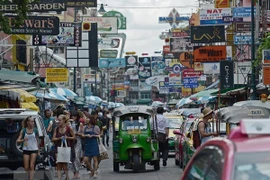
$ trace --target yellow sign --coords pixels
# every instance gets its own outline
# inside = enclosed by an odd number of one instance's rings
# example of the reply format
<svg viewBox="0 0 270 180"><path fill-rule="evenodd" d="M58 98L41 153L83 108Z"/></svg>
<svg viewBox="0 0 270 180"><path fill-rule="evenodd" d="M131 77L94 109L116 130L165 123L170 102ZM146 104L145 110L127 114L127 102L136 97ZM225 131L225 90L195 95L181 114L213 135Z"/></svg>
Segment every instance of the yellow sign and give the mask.
<svg viewBox="0 0 270 180"><path fill-rule="evenodd" d="M128 132L128 134L141 134L141 130L139 129L129 129Z"/></svg>
<svg viewBox="0 0 270 180"><path fill-rule="evenodd" d="M66 68L46 68L46 81L47 83L62 82L68 82L68 69Z"/></svg>

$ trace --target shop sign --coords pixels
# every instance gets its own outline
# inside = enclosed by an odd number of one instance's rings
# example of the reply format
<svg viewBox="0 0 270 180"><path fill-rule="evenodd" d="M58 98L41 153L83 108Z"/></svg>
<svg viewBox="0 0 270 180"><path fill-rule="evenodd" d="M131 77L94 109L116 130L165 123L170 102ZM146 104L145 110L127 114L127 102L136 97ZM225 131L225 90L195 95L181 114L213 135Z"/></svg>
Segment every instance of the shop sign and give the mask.
<svg viewBox="0 0 270 180"><path fill-rule="evenodd" d="M263 66L263 84L266 85L270 85L270 66Z"/></svg>
<svg viewBox="0 0 270 180"><path fill-rule="evenodd" d="M202 74L202 72L200 71L195 71L192 69L187 69L182 72L182 77L185 78L197 77L197 78L201 76Z"/></svg>
<svg viewBox="0 0 270 180"><path fill-rule="evenodd" d="M200 9L200 25L206 25L223 24L228 24L224 22L223 21L223 16L230 16L232 15L231 10L231 8L212 8L210 9Z"/></svg>
<svg viewBox="0 0 270 180"><path fill-rule="evenodd" d="M46 68L46 82L49 83L64 82L68 82L68 78L69 72L67 68Z"/></svg>
<svg viewBox="0 0 270 180"><path fill-rule="evenodd" d="M230 0L215 0L214 5L215 8L230 8Z"/></svg>
<svg viewBox="0 0 270 180"><path fill-rule="evenodd" d="M267 50L263 50L262 53L263 64L270 64L270 50L269 49Z"/></svg>
<svg viewBox="0 0 270 180"><path fill-rule="evenodd" d="M180 38L170 38L170 51L173 52L181 52L185 51L192 50L192 46L190 42L190 37L184 37Z"/></svg>
<svg viewBox="0 0 270 180"><path fill-rule="evenodd" d="M99 59L98 62L98 67L101 68L109 68L124 67L126 66L126 59L124 58L106 58L102 59Z"/></svg>
<svg viewBox="0 0 270 180"><path fill-rule="evenodd" d="M225 30L224 26L192 26L191 29L191 43L206 43L221 42L225 42Z"/></svg>
<svg viewBox="0 0 270 180"><path fill-rule="evenodd" d="M223 22L227 23L238 22L243 22L243 18L241 17L226 16L223 16Z"/></svg>
<svg viewBox="0 0 270 180"><path fill-rule="evenodd" d="M146 79L150 77L151 77L151 58L149 57L140 57L139 60L138 71L139 79Z"/></svg>
<svg viewBox="0 0 270 180"><path fill-rule="evenodd" d="M4 17L6 17L8 18L10 30L11 30L10 34L28 34L35 35L33 34L46 35L58 35L59 33L59 18L54 16L29 16L25 19L23 24L18 27L16 27L15 22L16 20L14 19L18 19L18 16L14 16L8 15Z"/></svg>
<svg viewBox="0 0 270 180"><path fill-rule="evenodd" d="M190 35L186 32L184 31L180 31L182 32L172 32L172 37L189 37Z"/></svg>
<svg viewBox="0 0 270 180"><path fill-rule="evenodd" d="M189 21L190 18L187 16L180 16L180 15L176 9L174 7L173 9L169 14L167 17L159 17L159 23L161 24L165 23L169 23L171 26L171 27L175 28L183 21Z"/></svg>
<svg viewBox="0 0 270 180"><path fill-rule="evenodd" d="M236 26L235 27L237 32L251 32L251 23L249 22L245 22L241 23L236 23Z"/></svg>
<svg viewBox="0 0 270 180"><path fill-rule="evenodd" d="M233 16L236 17L242 17L244 18L251 17L251 7L235 7L237 8L233 8ZM256 15L256 8L254 8L254 15Z"/></svg>
<svg viewBox="0 0 270 180"><path fill-rule="evenodd" d="M183 84L184 88L197 88L198 86L198 78L196 77L191 77L187 78L183 78Z"/></svg>
<svg viewBox="0 0 270 180"><path fill-rule="evenodd" d="M68 1L67 3L67 7L84 7L82 8L89 7L97 7L97 0L66 0Z"/></svg>
<svg viewBox="0 0 270 180"><path fill-rule="evenodd" d="M222 60L226 60L227 55L226 50L226 46L194 46L194 62L218 62Z"/></svg>
<svg viewBox="0 0 270 180"><path fill-rule="evenodd" d="M234 44L236 45L251 44L251 35L235 35L233 36L234 40Z"/></svg>
<svg viewBox="0 0 270 180"><path fill-rule="evenodd" d="M114 10L107 12L102 16L105 17L117 17L118 30L119 29L124 30L126 29L127 22L126 24L126 17L123 17L125 16L121 13L117 11L112 11Z"/></svg>
<svg viewBox="0 0 270 180"><path fill-rule="evenodd" d="M96 23L98 24L98 33L101 34L118 34L117 17L95 17L83 16L83 22L87 22Z"/></svg>
<svg viewBox="0 0 270 180"><path fill-rule="evenodd" d="M26 7L28 8L28 12L40 12L57 11L66 11L66 5L67 1L65 0L49 0L51 1L45 0L39 0L37 3L37 1L27 4ZM0 11L6 13L15 13L18 9L18 5L16 4L9 3L5 3L5 4L0 5Z"/></svg>
<svg viewBox="0 0 270 180"><path fill-rule="evenodd" d="M100 58L116 58L118 54L118 50L107 50L103 49L101 50L100 51Z"/></svg>
<svg viewBox="0 0 270 180"><path fill-rule="evenodd" d="M188 51L190 52L182 52L179 57L180 61L181 64L186 67L190 68L192 64L193 51Z"/></svg>
<svg viewBox="0 0 270 180"><path fill-rule="evenodd" d="M59 32L61 32L57 35L38 35L40 34L33 35L32 42L33 45L36 46L72 46L79 47L81 46L82 38L81 33L82 35L82 25L81 23L69 22L60 22L59 27Z"/></svg>
<svg viewBox="0 0 270 180"><path fill-rule="evenodd" d="M170 45L164 45L163 48L163 52L166 53L170 53Z"/></svg>
<svg viewBox="0 0 270 180"><path fill-rule="evenodd" d="M226 60L224 61L220 61L220 88L221 90L226 89L233 88L234 86L234 65L233 61L230 61Z"/></svg>

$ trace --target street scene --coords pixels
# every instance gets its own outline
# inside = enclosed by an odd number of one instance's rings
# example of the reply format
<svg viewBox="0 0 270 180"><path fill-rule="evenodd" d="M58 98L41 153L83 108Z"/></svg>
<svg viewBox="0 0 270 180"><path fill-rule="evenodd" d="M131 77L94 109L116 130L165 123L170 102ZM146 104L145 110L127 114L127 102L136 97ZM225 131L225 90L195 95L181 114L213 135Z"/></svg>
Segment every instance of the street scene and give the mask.
<svg viewBox="0 0 270 180"><path fill-rule="evenodd" d="M105 0L0 0L0 175L0 180L73 180L77 179L122 180L270 180L270 0Z"/></svg>

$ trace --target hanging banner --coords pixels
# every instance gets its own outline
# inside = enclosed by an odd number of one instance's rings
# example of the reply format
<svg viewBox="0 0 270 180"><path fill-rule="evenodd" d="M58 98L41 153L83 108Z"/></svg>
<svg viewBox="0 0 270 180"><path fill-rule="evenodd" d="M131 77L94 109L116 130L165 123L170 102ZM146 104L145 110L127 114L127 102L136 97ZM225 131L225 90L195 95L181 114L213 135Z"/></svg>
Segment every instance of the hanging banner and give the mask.
<svg viewBox="0 0 270 180"><path fill-rule="evenodd" d="M231 8L213 8L209 9L200 9L200 25L206 25L223 24L229 24L224 22L222 17L225 16L230 16L232 15Z"/></svg>
<svg viewBox="0 0 270 180"><path fill-rule="evenodd" d="M46 68L46 83L64 82L68 82L68 80L69 70L66 68Z"/></svg>
<svg viewBox="0 0 270 180"><path fill-rule="evenodd" d="M128 76L130 80L137 80L139 78L138 75L138 56L126 56L125 59L126 59L126 63L125 74L127 74L127 76Z"/></svg>
<svg viewBox="0 0 270 180"><path fill-rule="evenodd" d="M220 89L222 90L232 88L234 87L234 65L233 61L229 61L225 60L226 61L220 61Z"/></svg>
<svg viewBox="0 0 270 180"><path fill-rule="evenodd" d="M181 38L170 38L170 51L173 52L180 52L192 50L192 46L190 42L190 37L183 37Z"/></svg>
<svg viewBox="0 0 270 180"><path fill-rule="evenodd" d="M218 62L222 60L226 60L227 59L226 46L194 46L194 62Z"/></svg>
<svg viewBox="0 0 270 180"><path fill-rule="evenodd" d="M139 60L138 71L139 79L146 79L150 77L151 77L151 58L149 57L140 57Z"/></svg>
<svg viewBox="0 0 270 180"><path fill-rule="evenodd" d="M162 75L164 74L165 66L165 62L163 61L163 57L154 57L153 55L151 63L151 75L154 76Z"/></svg>

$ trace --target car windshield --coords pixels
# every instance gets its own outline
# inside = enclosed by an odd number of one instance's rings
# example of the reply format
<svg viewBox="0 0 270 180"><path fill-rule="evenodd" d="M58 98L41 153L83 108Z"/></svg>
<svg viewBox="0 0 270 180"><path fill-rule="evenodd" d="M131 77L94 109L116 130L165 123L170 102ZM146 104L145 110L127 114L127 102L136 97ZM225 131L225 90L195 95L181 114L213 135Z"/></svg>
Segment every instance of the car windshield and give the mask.
<svg viewBox="0 0 270 180"><path fill-rule="evenodd" d="M180 127L182 123L182 122L181 118L167 118L169 123L169 129L175 129L180 128Z"/></svg>
<svg viewBox="0 0 270 180"><path fill-rule="evenodd" d="M269 151L267 152L261 152L241 153L237 153L235 157L235 161L234 174L234 180L269 180L270 178L270 153Z"/></svg>
<svg viewBox="0 0 270 180"><path fill-rule="evenodd" d="M135 129L146 130L148 126L147 125L147 119L138 119L140 120L129 118L131 119L126 119L122 121L122 127L121 125L122 130L126 131Z"/></svg>
<svg viewBox="0 0 270 180"><path fill-rule="evenodd" d="M188 121L186 124L185 128L185 132L188 132L190 127L192 126L190 125L194 122L190 121Z"/></svg>

